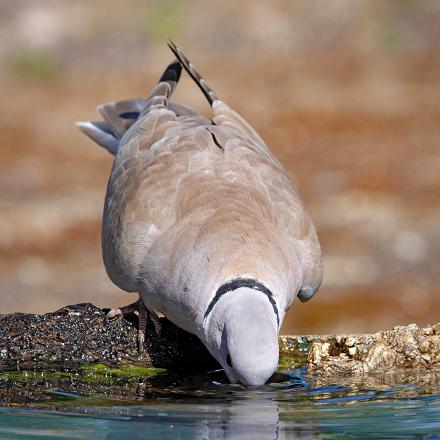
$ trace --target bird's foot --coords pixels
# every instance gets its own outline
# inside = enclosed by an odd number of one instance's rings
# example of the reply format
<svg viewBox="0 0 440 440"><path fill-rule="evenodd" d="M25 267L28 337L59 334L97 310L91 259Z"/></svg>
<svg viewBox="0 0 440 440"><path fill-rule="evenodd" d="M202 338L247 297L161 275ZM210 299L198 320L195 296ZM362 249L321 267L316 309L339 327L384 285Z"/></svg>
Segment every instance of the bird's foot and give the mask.
<svg viewBox="0 0 440 440"><path fill-rule="evenodd" d="M117 316L122 315L140 311L139 310L139 302L141 302L140 298L139 300L133 303L123 307L119 308L114 308L109 311L106 316L106 319L110 319Z"/></svg>
<svg viewBox="0 0 440 440"><path fill-rule="evenodd" d="M123 315L135 312L138 312L138 350L140 355L143 354L144 349L145 335L146 325L147 321L148 311L141 299L133 303L123 307L119 308L114 308L109 311L106 316L106 319L110 319L120 315Z"/></svg>

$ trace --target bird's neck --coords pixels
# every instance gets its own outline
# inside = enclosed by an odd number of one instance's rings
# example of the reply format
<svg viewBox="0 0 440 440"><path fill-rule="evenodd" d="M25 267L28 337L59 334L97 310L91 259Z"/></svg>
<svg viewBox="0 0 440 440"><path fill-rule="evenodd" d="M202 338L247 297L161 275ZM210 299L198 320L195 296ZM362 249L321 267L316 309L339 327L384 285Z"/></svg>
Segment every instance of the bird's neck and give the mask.
<svg viewBox="0 0 440 440"><path fill-rule="evenodd" d="M249 335L253 334L263 327L270 329L270 334L277 334L279 328L277 316L269 299L263 292L247 287L240 287L238 289L224 293L216 302L204 323L204 338L218 350L224 342L220 339L224 333L223 330L229 328L231 332L242 330ZM238 325L237 329L234 328Z"/></svg>
<svg viewBox="0 0 440 440"><path fill-rule="evenodd" d="M222 300L225 295L229 295L229 304L234 303L236 308L242 304L246 307L248 301L247 296L255 294L256 295L265 296L269 302L276 317L277 327L280 325L280 315L278 305L272 291L263 283L252 278L239 277L224 283L219 287L208 305L204 315L204 323L208 320L218 302Z"/></svg>

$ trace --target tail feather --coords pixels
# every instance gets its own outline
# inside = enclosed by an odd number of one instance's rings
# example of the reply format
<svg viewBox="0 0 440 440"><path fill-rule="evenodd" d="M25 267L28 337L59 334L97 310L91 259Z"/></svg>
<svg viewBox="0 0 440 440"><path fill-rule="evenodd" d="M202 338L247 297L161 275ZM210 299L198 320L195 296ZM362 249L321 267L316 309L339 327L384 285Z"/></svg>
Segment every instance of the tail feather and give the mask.
<svg viewBox="0 0 440 440"><path fill-rule="evenodd" d="M143 109L145 105L145 101L142 99L133 99L131 100L124 100L115 102L107 105L114 106L115 110L115 114L124 119L136 119L132 116L138 115Z"/></svg>
<svg viewBox="0 0 440 440"><path fill-rule="evenodd" d="M181 75L182 67L179 61L175 60L167 66L159 81L159 83L166 82L170 83L171 86L172 84L172 91L173 91L179 80Z"/></svg>
<svg viewBox="0 0 440 440"><path fill-rule="evenodd" d="M154 100L154 98L160 98L164 100L164 105L166 106L169 98L170 98L176 87L181 75L182 67L178 60L174 60L173 62L169 64L163 73L158 82L153 88L148 97L144 100L144 104L143 111L144 113L148 106L149 102Z"/></svg>
<svg viewBox="0 0 440 440"><path fill-rule="evenodd" d="M218 99L214 91L209 87L205 81L201 76L195 69L193 65L189 60L177 46L169 39L168 45L171 50L185 69L201 90L211 105L214 101Z"/></svg>
<svg viewBox="0 0 440 440"><path fill-rule="evenodd" d="M106 122L79 122L75 125L82 131L93 140L113 154L117 153L120 139L124 134L138 118L142 114L146 114L152 105L161 105L168 108L168 101L176 87L181 74L182 67L179 61L175 60L167 67L156 85L146 99L136 99L119 101L97 106L98 111Z"/></svg>
<svg viewBox="0 0 440 440"><path fill-rule="evenodd" d="M112 131L107 123L101 122L82 121L76 123L76 126L84 133L94 141L104 148L112 154L115 155L118 149L119 141Z"/></svg>
<svg viewBox="0 0 440 440"><path fill-rule="evenodd" d="M104 104L98 106L97 110L111 128L115 135L119 138L127 131L130 126L134 123L135 119L127 119L126 117L127 113L133 113L138 112L138 100L133 100L131 101L120 101L112 103Z"/></svg>

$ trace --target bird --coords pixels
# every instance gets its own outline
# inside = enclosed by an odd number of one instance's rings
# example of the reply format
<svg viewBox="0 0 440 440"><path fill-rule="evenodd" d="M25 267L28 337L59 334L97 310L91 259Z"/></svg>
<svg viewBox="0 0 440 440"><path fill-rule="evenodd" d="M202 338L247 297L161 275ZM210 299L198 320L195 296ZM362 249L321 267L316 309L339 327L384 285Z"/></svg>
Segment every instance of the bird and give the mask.
<svg viewBox="0 0 440 440"><path fill-rule="evenodd" d="M139 293L139 300L128 306L110 310L109 317L139 309L139 345L143 347L147 315L166 318L179 327L197 336L223 368L230 382L251 386L265 385L277 368L279 358L278 335L285 315L297 296L303 303L312 298L320 286L323 275L322 255L316 228L298 192L283 166L248 122L218 97L179 48L171 40L167 44L176 58L167 66L159 80L146 98L118 101L96 107L105 121L77 122L78 129L115 156L106 192L102 228L102 248L104 264L109 278L122 290ZM209 117L201 115L186 105L174 103L171 98L184 68L207 99L213 114Z"/></svg>

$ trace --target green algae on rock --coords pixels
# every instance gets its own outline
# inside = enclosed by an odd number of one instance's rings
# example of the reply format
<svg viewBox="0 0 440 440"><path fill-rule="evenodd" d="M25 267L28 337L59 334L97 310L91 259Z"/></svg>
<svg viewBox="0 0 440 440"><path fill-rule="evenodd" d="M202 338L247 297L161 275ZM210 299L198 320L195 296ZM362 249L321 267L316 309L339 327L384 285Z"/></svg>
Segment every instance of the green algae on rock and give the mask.
<svg viewBox="0 0 440 440"><path fill-rule="evenodd" d="M142 378L151 378L167 372L167 370L163 368L145 367L140 365L126 364L115 367L111 367L107 365L97 363L99 364L91 364L83 366L80 371L85 375L93 375L97 377L101 376L108 377L123 378L128 379L133 378L137 379Z"/></svg>
<svg viewBox="0 0 440 440"><path fill-rule="evenodd" d="M91 396L87 399L82 399L83 405L100 404L99 399L107 398L116 399L136 399L143 396L146 391L152 388L153 383L159 383L167 370L156 368L148 368L130 365L113 368L100 364L92 364L73 371L12 371L0 373L0 405L6 406L25 405L30 403L43 402L50 405L51 399L56 399L59 405L60 399L71 399L80 394L84 396Z"/></svg>

